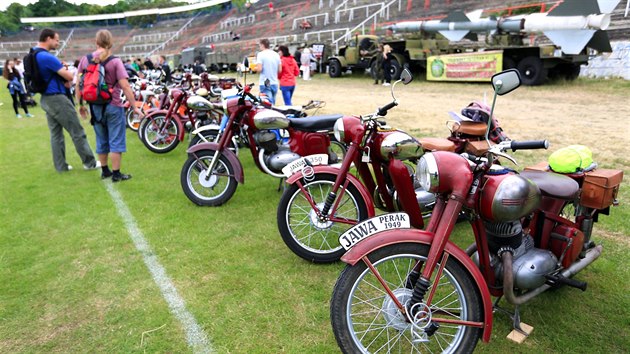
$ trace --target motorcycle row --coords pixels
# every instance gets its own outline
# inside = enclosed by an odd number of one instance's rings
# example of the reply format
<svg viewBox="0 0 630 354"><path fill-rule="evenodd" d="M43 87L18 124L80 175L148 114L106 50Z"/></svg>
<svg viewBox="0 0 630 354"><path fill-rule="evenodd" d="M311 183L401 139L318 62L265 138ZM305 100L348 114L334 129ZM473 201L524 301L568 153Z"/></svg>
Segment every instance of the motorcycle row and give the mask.
<svg viewBox="0 0 630 354"><path fill-rule="evenodd" d="M474 101L448 122L450 133L446 138L417 138L387 125L385 117L398 104L393 91L398 83L408 84L413 78L407 69L391 88L393 101L370 114L359 116L338 114L317 116L306 114L322 107L324 102L312 101L303 106L273 106L264 95L254 96L252 86L210 75L185 74L181 80L170 87L138 79L133 85L144 117L135 117L129 109L128 123L149 150L161 154L172 150L190 133L187 155L179 177L185 196L199 206L218 206L228 202L245 176L238 156L241 148L249 148L256 165L263 173L279 178L283 193L276 212L280 236L293 253L313 263L327 263L341 260L347 264L335 284L330 305L331 324L338 345L344 353L393 352L472 352L479 339L489 342L495 309L512 315L514 331L527 337L526 326L521 326L518 307L548 289L565 286L586 290L587 284L573 277L600 256L603 248L592 239L593 225L615 205L623 171L602 169L593 164L562 173L553 172L546 161L518 173L504 164L505 160L517 163L507 150L548 149L548 141L510 141L493 115L496 99L521 85L519 72L511 69L492 76L494 94L491 107ZM469 221L475 241L464 250L450 240L456 222ZM510 310L499 307L501 297L514 307Z"/></svg>

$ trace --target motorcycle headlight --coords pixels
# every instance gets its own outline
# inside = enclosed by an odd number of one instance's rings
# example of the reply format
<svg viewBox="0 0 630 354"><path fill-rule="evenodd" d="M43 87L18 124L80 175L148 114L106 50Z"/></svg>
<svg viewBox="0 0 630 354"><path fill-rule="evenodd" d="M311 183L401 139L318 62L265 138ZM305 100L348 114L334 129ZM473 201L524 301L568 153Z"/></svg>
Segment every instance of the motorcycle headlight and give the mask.
<svg viewBox="0 0 630 354"><path fill-rule="evenodd" d="M334 134L335 139L340 142L344 142L345 135L344 128L343 118L339 118L335 123L333 128Z"/></svg>
<svg viewBox="0 0 630 354"><path fill-rule="evenodd" d="M425 191L433 192L437 191L439 186L439 175L437 165L435 158L432 153L427 153L422 156L418 164L416 171L416 180Z"/></svg>

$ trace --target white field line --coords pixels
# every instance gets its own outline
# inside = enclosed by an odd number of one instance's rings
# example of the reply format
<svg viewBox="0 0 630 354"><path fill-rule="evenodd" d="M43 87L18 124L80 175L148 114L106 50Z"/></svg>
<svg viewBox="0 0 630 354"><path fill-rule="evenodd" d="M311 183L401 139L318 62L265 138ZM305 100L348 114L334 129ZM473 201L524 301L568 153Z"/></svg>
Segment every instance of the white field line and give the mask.
<svg viewBox="0 0 630 354"><path fill-rule="evenodd" d="M165 269L159 262L157 257L154 253L142 232L138 227L133 216L123 200L122 197L109 181L105 181L105 186L116 206L119 214L123 220L130 236L137 250L142 254L144 262L151 274L154 281L158 286L172 313L181 323L185 331L188 344L195 353L210 353L214 351L207 336L194 317L186 308L184 300L179 295L174 285L168 276Z"/></svg>

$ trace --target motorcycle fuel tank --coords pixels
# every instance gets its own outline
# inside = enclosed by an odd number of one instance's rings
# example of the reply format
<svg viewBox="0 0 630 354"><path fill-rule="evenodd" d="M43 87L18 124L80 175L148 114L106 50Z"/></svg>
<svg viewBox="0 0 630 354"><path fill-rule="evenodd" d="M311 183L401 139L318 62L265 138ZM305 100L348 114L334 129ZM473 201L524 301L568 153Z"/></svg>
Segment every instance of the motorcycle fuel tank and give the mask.
<svg viewBox="0 0 630 354"><path fill-rule="evenodd" d="M200 96L191 96L193 97L189 97L186 101L186 106L191 109L197 111L209 111L214 108L213 107L211 103L207 100L204 98Z"/></svg>
<svg viewBox="0 0 630 354"><path fill-rule="evenodd" d="M480 214L484 220L496 222L502 222L516 220L524 216L529 214L539 206L541 199L541 193L537 185L525 178L512 173L506 173L497 175L487 175L482 189L480 201Z"/></svg>
<svg viewBox="0 0 630 354"><path fill-rule="evenodd" d="M267 109L262 109L256 113L253 119L253 122L256 128L261 129L285 129L290 126L290 122L288 118L283 114L279 112L273 110Z"/></svg>
<svg viewBox="0 0 630 354"><path fill-rule="evenodd" d="M402 131L397 130L392 132L384 133L385 137L380 142L379 149L381 156L385 161L389 160L390 156L399 160L404 160L414 158L418 158L423 155L424 151L420 142L408 134Z"/></svg>

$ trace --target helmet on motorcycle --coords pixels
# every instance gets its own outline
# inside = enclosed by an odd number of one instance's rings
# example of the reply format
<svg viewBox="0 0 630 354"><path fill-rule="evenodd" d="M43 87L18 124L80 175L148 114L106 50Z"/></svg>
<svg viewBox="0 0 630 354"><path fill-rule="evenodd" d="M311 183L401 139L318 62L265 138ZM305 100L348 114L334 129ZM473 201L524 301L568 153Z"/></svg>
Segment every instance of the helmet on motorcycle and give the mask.
<svg viewBox="0 0 630 354"><path fill-rule="evenodd" d="M575 173L587 169L593 164L592 153L588 147L581 145L572 145L561 149L560 149L551 154L548 159L549 166L554 172L563 173Z"/></svg>
<svg viewBox="0 0 630 354"><path fill-rule="evenodd" d="M489 139L495 143L498 143L509 139L507 136L499 125L498 121L495 116L490 119L490 114L491 108L485 104L477 101L471 103L465 108L461 110L462 115L470 119L475 122L482 122L487 124L490 122L491 126L490 128Z"/></svg>
<svg viewBox="0 0 630 354"><path fill-rule="evenodd" d="M473 121L478 122L488 123L490 116L490 107L482 103L478 102L472 102L465 108L461 110L462 115L473 120Z"/></svg>

